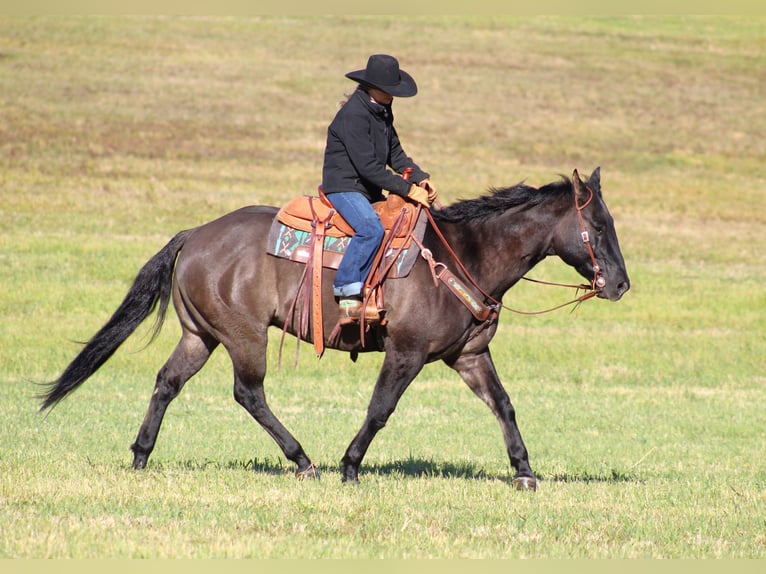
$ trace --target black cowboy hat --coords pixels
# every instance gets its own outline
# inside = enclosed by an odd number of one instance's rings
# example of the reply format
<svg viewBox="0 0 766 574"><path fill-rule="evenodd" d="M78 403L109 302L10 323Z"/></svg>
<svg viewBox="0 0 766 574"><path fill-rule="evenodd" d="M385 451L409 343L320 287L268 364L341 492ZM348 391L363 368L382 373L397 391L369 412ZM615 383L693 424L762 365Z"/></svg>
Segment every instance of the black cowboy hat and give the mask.
<svg viewBox="0 0 766 574"><path fill-rule="evenodd" d="M366 69L349 72L346 77L366 86L372 87L397 97L407 97L414 96L417 92L417 86L413 78L406 72L400 69L397 59L392 56L383 54L376 54L369 57Z"/></svg>

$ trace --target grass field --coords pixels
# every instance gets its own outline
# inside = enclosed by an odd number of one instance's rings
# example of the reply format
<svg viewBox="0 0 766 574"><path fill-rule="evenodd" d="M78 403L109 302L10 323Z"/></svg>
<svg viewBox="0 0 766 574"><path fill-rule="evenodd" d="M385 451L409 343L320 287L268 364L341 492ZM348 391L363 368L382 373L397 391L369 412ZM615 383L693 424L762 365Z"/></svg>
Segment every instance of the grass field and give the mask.
<svg viewBox="0 0 766 574"><path fill-rule="evenodd" d="M766 18L160 18L0 18L0 410L0 557L519 558L766 558L766 290L766 76ZM37 412L36 383L52 380L116 308L139 267L175 233L251 203L279 204L294 195L312 193L320 178L325 129L350 83L342 77L374 52L392 52L419 82L419 96L394 105L404 148L431 174L445 204L522 180L541 186L577 168L584 174L601 165L605 198L613 214L633 286L620 303L588 302L577 311L529 317L504 314L492 350L541 482L536 494L516 492L497 423L483 404L444 365L427 365L367 454L358 487L340 485L339 459L361 423L382 356L364 356L355 364L337 352L318 360L304 343L298 368L291 367L295 342L286 343L283 368L276 369L277 332L267 385L271 406L323 470L321 482L297 482L277 446L232 399L231 366L220 350L171 406L146 471L132 472L129 448L144 415L156 374L180 333L172 318L156 343L144 350L148 328L130 340L102 370L46 418ZM520 284L504 300L511 307L536 310L566 300L571 293ZM536 278L577 280L560 260L540 264Z"/></svg>

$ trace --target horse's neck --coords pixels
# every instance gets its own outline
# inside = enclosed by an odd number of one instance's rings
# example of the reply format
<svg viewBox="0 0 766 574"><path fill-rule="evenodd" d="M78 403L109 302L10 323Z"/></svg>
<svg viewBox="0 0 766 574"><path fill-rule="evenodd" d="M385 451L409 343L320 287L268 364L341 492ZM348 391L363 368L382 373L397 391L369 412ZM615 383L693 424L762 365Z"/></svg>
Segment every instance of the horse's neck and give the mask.
<svg viewBox="0 0 766 574"><path fill-rule="evenodd" d="M507 213L479 222L468 222L450 225L444 234L450 245L480 287L495 297L499 298L533 267L545 257L550 243L551 230L540 224L534 210L512 213Z"/></svg>

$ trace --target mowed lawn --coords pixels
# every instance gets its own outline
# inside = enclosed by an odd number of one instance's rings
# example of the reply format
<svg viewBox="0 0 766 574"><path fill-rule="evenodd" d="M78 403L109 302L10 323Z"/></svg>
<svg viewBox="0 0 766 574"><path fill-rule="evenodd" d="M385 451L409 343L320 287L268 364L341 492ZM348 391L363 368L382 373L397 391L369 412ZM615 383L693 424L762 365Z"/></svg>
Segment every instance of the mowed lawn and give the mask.
<svg viewBox="0 0 766 574"><path fill-rule="evenodd" d="M477 17L176 18L164 17L0 17L0 455L0 558L171 557L326 558L766 558L766 289L766 17L499 18ZM539 187L577 169L585 176L600 165L605 199L614 217L633 287L619 303L591 300L576 310L527 317L504 312L491 352L512 400L540 484L537 493L517 493L497 421L451 370L440 364L426 366L366 455L358 486L340 484L339 460L362 421L382 355L365 355L355 363L331 351L318 361L305 343L295 367L295 339L288 339L278 368L279 331L273 334L266 388L271 406L323 471L321 481L298 482L275 444L232 398L232 370L221 349L171 406L146 470L132 471L131 445L145 412L157 373L181 332L172 316L157 341L145 348L150 330L142 327L96 375L47 416L38 412L39 383L53 380L117 307L139 268L179 230L193 227L246 204L279 204L296 195L313 194L320 179L325 130L352 83L343 76L376 52L393 53L419 83L419 95L393 103L404 148L430 173L444 204L522 181ZM505 304L525 311L551 307L572 297L568 291L523 283L507 293ZM533 271L536 278L570 282L580 280L561 260L550 259Z"/></svg>

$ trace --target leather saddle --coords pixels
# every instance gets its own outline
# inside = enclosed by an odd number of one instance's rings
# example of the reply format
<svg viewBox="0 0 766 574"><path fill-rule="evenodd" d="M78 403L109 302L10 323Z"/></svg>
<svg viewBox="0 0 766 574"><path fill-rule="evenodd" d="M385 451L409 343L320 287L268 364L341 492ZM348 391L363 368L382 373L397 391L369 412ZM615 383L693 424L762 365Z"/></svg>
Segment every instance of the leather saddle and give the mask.
<svg viewBox="0 0 766 574"><path fill-rule="evenodd" d="M324 350L322 295L323 267L337 268L343 252L325 251L327 238L343 239L353 236L354 230L333 207L320 188L318 196L303 196L297 197L284 204L278 212L276 220L288 228L311 234L307 245L298 246L290 256L291 260L303 262L307 265L306 275L311 281L311 301L304 299L304 305L311 308L300 314L303 318L311 315L313 342L316 353L320 356ZM384 325L385 319L379 316L384 312L382 284L396 264L399 254L410 247L414 229L418 227L419 234L424 231L425 219L420 217L419 206L396 194L389 194L386 200L372 204L382 223L385 231L383 239L375 257L372 269L365 283L364 300L367 310L360 321L360 333L364 341L365 321L371 321L367 317L378 315L378 322ZM307 325L300 325L301 332L308 332Z"/></svg>
<svg viewBox="0 0 766 574"><path fill-rule="evenodd" d="M282 206L277 215L277 219L282 223L294 229L311 232L315 229L317 220L323 222L325 235L332 237L349 237L354 235L354 230L333 207L320 188L318 196L303 196L294 198ZM372 204L380 219L387 234L393 230L395 234L393 238L394 242L392 247L397 247L408 240L411 231L414 226L417 213L417 206L397 194L390 194L385 201L380 201Z"/></svg>

